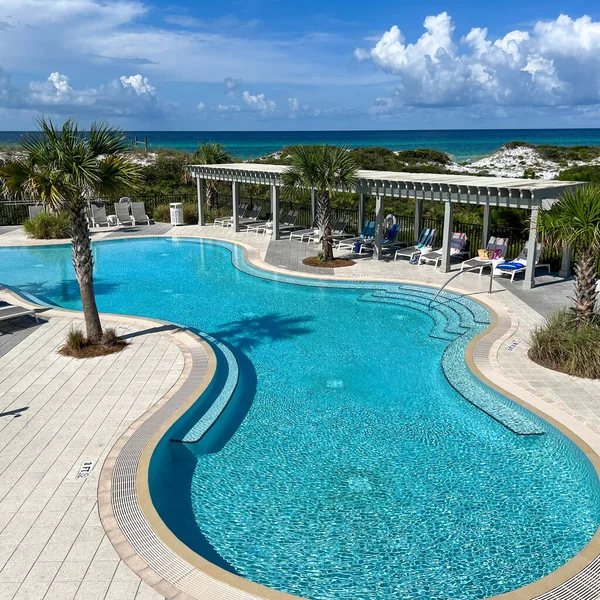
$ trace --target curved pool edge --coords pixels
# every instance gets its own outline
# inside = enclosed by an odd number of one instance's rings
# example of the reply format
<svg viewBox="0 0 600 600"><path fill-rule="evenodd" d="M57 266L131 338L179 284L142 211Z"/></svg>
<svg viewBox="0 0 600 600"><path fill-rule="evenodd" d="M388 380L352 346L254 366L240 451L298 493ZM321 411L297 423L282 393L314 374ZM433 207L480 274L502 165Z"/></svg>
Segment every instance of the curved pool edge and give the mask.
<svg viewBox="0 0 600 600"><path fill-rule="evenodd" d="M150 526L158 541L167 552L166 556L156 555L149 562L141 558L130 543L133 527L129 524L126 532L120 528L114 513L111 497L115 475L115 465L125 446L158 410L180 392L187 382L191 371L186 358L187 379L182 381L153 407L136 421L112 448L103 466L98 491L98 503L101 520L111 542L122 558L134 572L155 589L169 598L188 594L214 595L225 600L241 599L288 600L299 597L265 587L228 572L211 563L184 545L166 526L156 511L150 497L147 474L150 457L161 437L180 415L164 420L144 446L139 448L138 463L133 482L137 501L145 522L136 524ZM600 478L600 436L568 414L506 379L492 367L490 360L498 352L499 346L515 332L518 321L507 309L490 299L468 297L488 309L491 317L491 324L471 340L465 352L465 361L475 376L487 385L549 422L578 446L591 462ZM600 598L600 591L591 597L589 583L600 580L600 528L587 545L563 566L539 580L510 592L495 596L492 600L579 599L584 591L586 598ZM268 272L301 278L341 281L341 277L294 272L264 263L256 248L238 241L184 236L145 235L134 238L168 238L184 240L228 243L242 248L245 260L251 265ZM434 287L420 281L372 277L349 278L353 282L386 282ZM197 388L187 399L182 414L195 402L200 395ZM163 324L167 322L152 319L115 315L121 318ZM49 312L80 313L66 309L50 308ZM9 289L23 303L37 305ZM188 335L206 344L191 331L180 328ZM461 291L448 287L448 291L463 295ZM124 236L105 241L133 238Z"/></svg>

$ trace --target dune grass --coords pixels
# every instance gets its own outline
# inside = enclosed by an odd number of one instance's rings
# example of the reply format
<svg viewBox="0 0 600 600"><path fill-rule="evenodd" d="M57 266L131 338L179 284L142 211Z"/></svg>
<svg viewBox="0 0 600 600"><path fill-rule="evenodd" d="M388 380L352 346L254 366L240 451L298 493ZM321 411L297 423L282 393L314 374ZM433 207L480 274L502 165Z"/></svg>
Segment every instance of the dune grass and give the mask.
<svg viewBox="0 0 600 600"><path fill-rule="evenodd" d="M544 323L535 328L532 334L529 356L533 361L545 367L575 376L592 379L600 379L600 321L590 322L584 322L576 319L572 310L564 308L549 316Z"/></svg>

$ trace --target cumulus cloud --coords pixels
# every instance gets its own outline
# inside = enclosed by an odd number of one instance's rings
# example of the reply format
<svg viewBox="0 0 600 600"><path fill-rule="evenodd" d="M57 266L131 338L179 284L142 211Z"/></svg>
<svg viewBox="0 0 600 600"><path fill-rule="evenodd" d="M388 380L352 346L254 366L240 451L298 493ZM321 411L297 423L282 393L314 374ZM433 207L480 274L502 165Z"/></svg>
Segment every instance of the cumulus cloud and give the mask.
<svg viewBox="0 0 600 600"><path fill-rule="evenodd" d="M236 113L241 111L241 107L238 105L227 105L219 104L215 107L216 112L223 113Z"/></svg>
<svg viewBox="0 0 600 600"><path fill-rule="evenodd" d="M247 106L252 110L264 115L275 112L277 106L274 101L266 99L264 93L252 95L247 91L243 91L242 97Z"/></svg>
<svg viewBox="0 0 600 600"><path fill-rule="evenodd" d="M156 88L150 85L147 77L143 77L140 73L129 77L123 76L120 77L120 81L124 88L130 88L134 90L138 97L146 94L152 96L156 96Z"/></svg>
<svg viewBox="0 0 600 600"><path fill-rule="evenodd" d="M353 54L358 61L371 60L381 70L398 76L398 85L389 99L379 98L370 111L376 114L390 113L402 106L466 106L479 103L500 106L541 106L550 107L587 105L600 103L600 62L597 57L600 49L600 22L595 22L587 16L576 19L561 14L555 21L539 21L529 31L515 30L498 39L489 39L487 28L474 28L460 40L455 40L455 27L450 16L444 12L434 16L428 16L424 22L425 31L416 42L407 42L399 27L395 25L381 36L371 49L357 48Z"/></svg>
<svg viewBox="0 0 600 600"><path fill-rule="evenodd" d="M225 77L224 82L225 94L233 95L238 88L242 85L242 79L236 79L232 77Z"/></svg>
<svg viewBox="0 0 600 600"><path fill-rule="evenodd" d="M95 118L151 116L157 118L164 118L171 114L174 107L160 100L157 95L156 90L142 74L124 76L98 88L75 89L71 84L68 76L57 72L52 72L45 81L34 81L24 88L18 88L13 85L8 74L0 68L0 107L14 109L43 111L53 114L79 114Z"/></svg>
<svg viewBox="0 0 600 600"><path fill-rule="evenodd" d="M197 105L197 110L202 112L203 111L204 111L206 107L205 108L205 103L202 101L200 101Z"/></svg>

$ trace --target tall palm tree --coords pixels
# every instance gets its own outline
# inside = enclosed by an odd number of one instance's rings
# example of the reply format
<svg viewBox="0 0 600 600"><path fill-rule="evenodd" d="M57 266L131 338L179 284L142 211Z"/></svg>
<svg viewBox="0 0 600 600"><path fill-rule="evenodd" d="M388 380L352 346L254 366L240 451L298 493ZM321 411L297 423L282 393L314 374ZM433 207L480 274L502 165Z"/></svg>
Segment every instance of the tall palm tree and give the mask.
<svg viewBox="0 0 600 600"><path fill-rule="evenodd" d="M232 155L220 143L209 142L200 144L194 155L197 160L199 160L201 164L208 165L224 164L233 162ZM215 181L208 181L206 193L206 205L210 207L216 202L218 193Z"/></svg>
<svg viewBox="0 0 600 600"><path fill-rule="evenodd" d="M317 223L321 234L322 244L323 261L333 261L332 217L331 199L339 192L353 191L356 187L356 176L358 164L347 148L327 145L317 146L296 146L290 149L291 163L283 173L284 193L290 197L304 195L314 189L316 194L316 211Z"/></svg>
<svg viewBox="0 0 600 600"><path fill-rule="evenodd" d="M140 180L141 169L129 160L126 154L128 145L122 132L106 124L92 124L88 132L80 132L76 123L68 119L60 129L51 122L40 118L38 134L26 135L20 143L23 156L6 163L0 167L0 181L4 195L34 198L53 210L66 210L70 216L73 262L82 302L88 340L93 343L99 343L103 334L93 288L93 260L86 211L87 203L90 198L100 196L112 196L133 191Z"/></svg>
<svg viewBox="0 0 600 600"><path fill-rule="evenodd" d="M575 287L574 310L579 320L592 321L595 317L597 295L596 286L598 279L597 265L600 258L600 184L591 184L565 193L550 209L540 213L538 228L543 239L557 248L570 247L576 256L574 269L575 277Z"/></svg>

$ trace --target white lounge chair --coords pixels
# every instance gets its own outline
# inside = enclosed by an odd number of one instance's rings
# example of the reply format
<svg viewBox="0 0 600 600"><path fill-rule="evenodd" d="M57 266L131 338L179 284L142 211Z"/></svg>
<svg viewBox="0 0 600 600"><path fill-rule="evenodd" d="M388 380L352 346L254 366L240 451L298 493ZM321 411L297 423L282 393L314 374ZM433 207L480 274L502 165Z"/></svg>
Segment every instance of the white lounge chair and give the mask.
<svg viewBox="0 0 600 600"><path fill-rule="evenodd" d="M451 238L450 257L458 257L462 255L468 255L468 251L466 249L467 242L468 240L466 234L462 233L454 232ZM432 263L437 267L441 264L442 258L442 249L426 253L422 253L419 260L419 264Z"/></svg>
<svg viewBox="0 0 600 600"><path fill-rule="evenodd" d="M219 217L214 220L214 225L220 225L223 227L227 226L227 223L231 222L233 218L232 216L227 216L225 217ZM240 218L244 218L247 212L248 206L247 204L243 204L239 206L239 214Z"/></svg>
<svg viewBox="0 0 600 600"><path fill-rule="evenodd" d="M316 217L310 228L303 229L291 231L289 237L290 240L297 239L302 242L306 238L310 237L312 235L317 235L319 230L317 224Z"/></svg>
<svg viewBox="0 0 600 600"><path fill-rule="evenodd" d="M36 322L39 322L36 312L32 309L25 308L20 306L16 306L8 304L0 305L0 321L9 320L20 317L29 315L33 316L36 320Z"/></svg>
<svg viewBox="0 0 600 600"><path fill-rule="evenodd" d="M438 229L424 228L420 235L417 244L397 250L394 255L394 260L401 258L407 258L412 262L416 256L432 252L434 250L433 245Z"/></svg>
<svg viewBox="0 0 600 600"><path fill-rule="evenodd" d="M116 219L118 225L133 225L134 221L132 217L129 212L128 203L123 202L119 202L114 204Z"/></svg>
<svg viewBox="0 0 600 600"><path fill-rule="evenodd" d="M146 215L144 202L131 202L131 212L133 220L133 224L136 225L142 223L150 224L150 218Z"/></svg>
<svg viewBox="0 0 600 600"><path fill-rule="evenodd" d="M38 214L45 211L44 210L44 206L41 204L38 204L34 205L29 205L28 207L29 219L31 219Z"/></svg>
<svg viewBox="0 0 600 600"><path fill-rule="evenodd" d="M260 214L262 210L262 206L259 205L254 207L250 212L248 216L244 218L239 218L238 221L239 226L242 227L247 228L248 225L253 224L258 222L260 218ZM232 220L224 226L233 227L233 217Z"/></svg>
<svg viewBox="0 0 600 600"><path fill-rule="evenodd" d="M295 222L298 215L298 211L290 210L281 224L280 222L279 229L280 233L285 233L288 231L295 229ZM273 230L273 221L268 221L263 223L247 226L247 231L254 231L255 233L272 234Z"/></svg>
<svg viewBox="0 0 600 600"><path fill-rule="evenodd" d="M100 207L94 205L90 206L89 216L92 227L100 227L104 225L110 226L110 223L108 219L106 214L106 210L104 206Z"/></svg>
<svg viewBox="0 0 600 600"><path fill-rule="evenodd" d="M343 218L336 221L332 227L332 237L334 246L337 240L338 244L341 240L343 240L349 237L345 232L348 222L347 218ZM321 241L322 233L320 229L316 229L315 233L309 235L308 240L309 243Z"/></svg>
<svg viewBox="0 0 600 600"><path fill-rule="evenodd" d="M527 259L528 250L526 245L515 260L501 263L496 266L494 270L494 276L510 275L511 279L509 279L513 282L516 274L523 272L526 270L528 258ZM535 268L543 268L547 269L549 275L551 267L550 264L539 264L541 252L541 244L537 245L535 260Z"/></svg>
<svg viewBox="0 0 600 600"><path fill-rule="evenodd" d="M487 245L486 250L494 252L497 256L495 258L485 259L478 257L474 257L461 263L461 270L469 269L472 270L479 266L479 275L481 276L485 268L489 267L493 269L499 264L505 261L509 242L509 238L491 237L490 238Z"/></svg>

